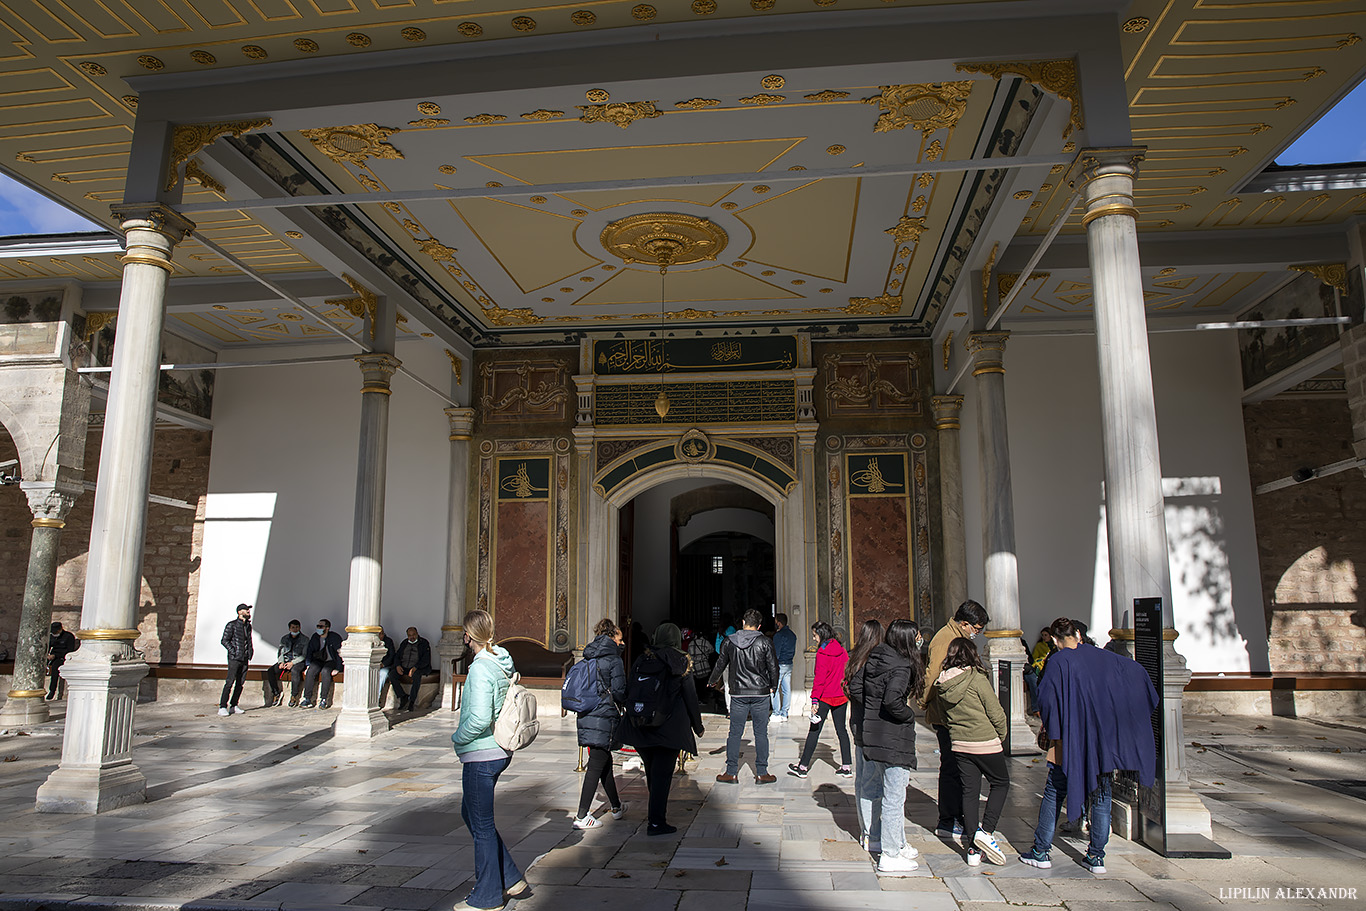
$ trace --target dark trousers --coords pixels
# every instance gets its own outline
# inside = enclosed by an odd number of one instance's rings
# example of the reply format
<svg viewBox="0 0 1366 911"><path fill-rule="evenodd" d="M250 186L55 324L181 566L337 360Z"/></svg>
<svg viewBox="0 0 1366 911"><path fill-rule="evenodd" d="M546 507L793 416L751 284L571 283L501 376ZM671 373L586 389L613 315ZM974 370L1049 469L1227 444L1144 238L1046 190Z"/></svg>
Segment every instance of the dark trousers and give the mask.
<svg viewBox="0 0 1366 911"><path fill-rule="evenodd" d="M309 663L305 672L305 683L306 689L305 698L307 702L313 703L317 694L319 677L321 679L321 697L323 701L330 702L334 684L331 669L323 665L315 663Z"/></svg>
<svg viewBox="0 0 1366 911"><path fill-rule="evenodd" d="M50 681L47 696L48 700L56 698L61 680L59 671L65 660L64 656L60 659L52 659L49 664Z"/></svg>
<svg viewBox="0 0 1366 911"><path fill-rule="evenodd" d="M220 707L224 708L237 705L241 695L248 667L248 662L244 660L229 660L226 680L222 692L220 700Z"/></svg>
<svg viewBox="0 0 1366 911"><path fill-rule="evenodd" d="M611 808L617 808L621 805L614 777L612 751L602 747L589 747L585 774L583 780L577 816L581 818L588 815L594 795L600 781Z"/></svg>
<svg viewBox="0 0 1366 911"><path fill-rule="evenodd" d="M937 828L952 830L954 822L963 819L963 785L957 761L953 752L950 736L946 726L936 725L934 729L936 733L940 752L940 770L938 786L938 804L939 820Z"/></svg>
<svg viewBox="0 0 1366 911"><path fill-rule="evenodd" d="M673 776L680 750L657 747L645 747L638 749L647 783L648 797L647 819L648 825L659 826L667 824L667 804Z"/></svg>
<svg viewBox="0 0 1366 911"><path fill-rule="evenodd" d="M399 708L403 708L406 704L414 707L421 682L422 674L415 669L407 669L409 677L406 681L400 674L401 668L393 667L389 673L391 684L397 696Z"/></svg>
<svg viewBox="0 0 1366 911"><path fill-rule="evenodd" d="M464 763L462 767L462 787L461 816L471 834L474 844L476 884L465 901L474 908L491 909L504 907L504 892L523 878L522 874L497 830L494 815L494 794L498 779L510 763L510 758Z"/></svg>
<svg viewBox="0 0 1366 911"><path fill-rule="evenodd" d="M266 673L266 681L273 695L278 696L282 690L280 681L284 675L289 675L291 683L291 698L296 702L299 698L303 687L304 677L304 671L302 663L295 663L291 669L283 670L280 664L276 663L270 667Z"/></svg>
<svg viewBox="0 0 1366 911"><path fill-rule="evenodd" d="M831 706L824 702L819 702L817 710L818 721L810 726L798 764L804 768L809 768L827 716L833 714L834 724L840 747L840 760L842 768L850 766L850 745L845 722L847 703L836 706Z"/></svg>
<svg viewBox="0 0 1366 911"><path fill-rule="evenodd" d="M733 775L738 773L740 749L746 722L752 719L755 749L755 775L760 776L768 774L769 745L768 726L771 710L770 696L732 696L730 702L730 722L727 743L726 773Z"/></svg>
<svg viewBox="0 0 1366 911"><path fill-rule="evenodd" d="M954 753L963 785L962 798L964 828L963 839L964 845L970 845L979 827L978 817L981 780L985 776L990 785L985 812L981 817L980 828L989 833L994 831L1002 812L1009 789L1009 777L1006 758L1003 752L987 754Z"/></svg>

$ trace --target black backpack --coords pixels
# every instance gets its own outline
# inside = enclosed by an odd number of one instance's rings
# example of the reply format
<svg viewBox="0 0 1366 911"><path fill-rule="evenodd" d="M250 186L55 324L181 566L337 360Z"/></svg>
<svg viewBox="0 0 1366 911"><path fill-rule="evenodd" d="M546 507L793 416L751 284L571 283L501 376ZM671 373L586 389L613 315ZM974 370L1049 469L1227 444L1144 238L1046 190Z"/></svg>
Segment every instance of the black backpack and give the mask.
<svg viewBox="0 0 1366 911"><path fill-rule="evenodd" d="M666 663L657 659L657 667L652 672L642 672L641 668L644 658L655 656L648 650L633 666L627 686L626 714L632 725L642 729L658 728L664 724L670 714L668 687L670 672Z"/></svg>

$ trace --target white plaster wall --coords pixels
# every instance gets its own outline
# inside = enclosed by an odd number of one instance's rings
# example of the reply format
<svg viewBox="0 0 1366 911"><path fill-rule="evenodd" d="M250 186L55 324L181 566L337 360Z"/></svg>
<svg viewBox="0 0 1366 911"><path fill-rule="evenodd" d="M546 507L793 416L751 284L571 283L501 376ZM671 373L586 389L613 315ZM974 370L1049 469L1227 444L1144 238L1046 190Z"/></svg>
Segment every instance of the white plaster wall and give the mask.
<svg viewBox="0 0 1366 911"><path fill-rule="evenodd" d="M750 535L771 545L775 544L775 532L773 519L754 510L734 508L720 508L697 514L685 526L679 527L678 544L680 552L696 541L713 533L732 532Z"/></svg>
<svg viewBox="0 0 1366 911"><path fill-rule="evenodd" d="M1173 606L1180 637L1176 645L1194 671L1266 670L1267 646L1242 419L1236 342L1230 332L1188 332L1150 335L1172 567ZM1096 350L1094 336L1032 337L1017 335L1009 341L1005 358L1009 429L1020 580L1021 625L1031 644L1042 626L1061 615L1087 620L1101 645L1111 626L1106 545L1103 522L1103 466ZM981 485L975 397L968 376L962 425L969 596L980 599L983 590Z"/></svg>
<svg viewBox="0 0 1366 911"><path fill-rule="evenodd" d="M346 625L358 444L361 374L350 359L326 364L221 370L216 379L213 434L200 583L195 662L220 664L224 659L218 636L237 602L255 603L256 655L253 663L268 664L289 619L298 617L308 633L320 617L327 617L339 633ZM390 410L382 613L385 630L397 639L410 624L435 643L443 618L449 461L448 425L442 410L448 404L400 374L393 377ZM450 388L450 366L440 348L428 342L400 342L396 356L437 388ZM234 350L220 358L234 361L355 352L340 346L310 346L296 349Z"/></svg>
<svg viewBox="0 0 1366 911"><path fill-rule="evenodd" d="M714 479L705 479L671 481L645 491L635 497L634 534L632 576L632 618L649 631L668 618L669 608L668 590L670 575L670 505L673 498L687 491L716 484Z"/></svg>

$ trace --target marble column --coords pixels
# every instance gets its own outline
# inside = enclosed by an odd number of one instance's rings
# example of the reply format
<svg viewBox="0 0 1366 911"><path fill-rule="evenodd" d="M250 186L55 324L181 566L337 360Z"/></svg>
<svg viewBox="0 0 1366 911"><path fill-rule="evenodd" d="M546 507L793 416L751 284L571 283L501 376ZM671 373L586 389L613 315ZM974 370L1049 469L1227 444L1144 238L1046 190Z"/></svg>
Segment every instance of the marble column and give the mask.
<svg viewBox="0 0 1366 911"><path fill-rule="evenodd" d="M1133 601L1141 596L1163 598L1165 715L1164 722L1168 832L1211 835L1211 815L1189 785L1184 755L1183 691L1191 676L1183 657L1175 651L1170 573L1158 439L1133 195L1133 180L1143 151L1138 148L1085 149L1079 154L1076 178L1084 188L1084 218L1094 299L1105 473L1105 500L1114 639L1133 642Z"/></svg>
<svg viewBox="0 0 1366 911"><path fill-rule="evenodd" d="M46 661L58 563L58 553L65 517L81 491L76 487L63 488L53 481L25 482L20 483L33 515L30 553L21 611L12 682L5 705L0 711L0 727L42 724L50 717L46 699Z"/></svg>
<svg viewBox="0 0 1366 911"><path fill-rule="evenodd" d="M338 736L370 738L389 730L389 722L378 703L384 650L379 635L386 478L390 381L401 361L389 354L373 353L355 356L363 375L360 431L352 554L349 585L347 637L339 651L345 666L341 708L334 729Z"/></svg>
<svg viewBox="0 0 1366 911"><path fill-rule="evenodd" d="M957 606L967 599L967 572L960 432L960 417L964 397L960 395L938 395L931 398L939 445L940 494L942 518L941 595L938 599L943 616L928 618L937 629L950 617ZM923 627L927 618L919 618Z"/></svg>
<svg viewBox="0 0 1366 911"><path fill-rule="evenodd" d="M114 209L126 234L117 341L114 351L93 512L81 625L81 648L69 657L61 672L69 691L60 765L37 790L36 807L39 812L94 813L145 800L145 778L132 761L133 721L139 682L148 668L132 644L138 636L139 601L166 287L171 271L170 256L175 245L193 230L195 225L161 204Z"/></svg>
<svg viewBox="0 0 1366 911"><path fill-rule="evenodd" d="M474 419L474 408L451 407L444 410L449 422L450 464L448 513L448 536L445 609L441 638L436 648L440 661L442 707L453 708L453 663L464 654L463 629L466 591L468 498L469 482L469 449Z"/></svg>
<svg viewBox="0 0 1366 911"><path fill-rule="evenodd" d="M1005 393L1003 356L1009 332L973 332L966 343L973 362L977 408L983 514L983 551L985 563L985 606L989 616L984 657L990 662L994 684L999 661L1010 663L1011 693L1008 709L1013 756L1038 752L1033 732L1027 724L1023 672L1028 656L1021 639L1016 546Z"/></svg>

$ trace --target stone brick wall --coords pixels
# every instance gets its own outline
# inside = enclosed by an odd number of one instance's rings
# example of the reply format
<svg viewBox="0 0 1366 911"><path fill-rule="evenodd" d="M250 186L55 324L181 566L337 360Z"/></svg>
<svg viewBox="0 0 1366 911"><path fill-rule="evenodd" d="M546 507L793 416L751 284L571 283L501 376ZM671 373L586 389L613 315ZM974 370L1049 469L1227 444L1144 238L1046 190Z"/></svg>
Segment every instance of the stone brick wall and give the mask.
<svg viewBox="0 0 1366 911"><path fill-rule="evenodd" d="M1366 524L1360 520L1366 507L1366 477L1355 469L1254 497L1255 522L1268 628L1270 669L1280 672L1366 672L1366 610L1359 582L1366 582ZM1353 419L1343 398L1286 398L1251 404L1243 409L1251 482L1255 486L1291 475L1299 467L1317 468L1353 456Z"/></svg>
<svg viewBox="0 0 1366 911"><path fill-rule="evenodd" d="M153 494L194 503L196 511L149 503L138 628L143 632L136 644L150 663L190 662L193 650L203 524L203 503L207 487L211 436L207 433L182 429L158 429L155 439L150 489ZM0 647L13 654L27 568L31 513L18 487L0 488ZM78 628L83 595L94 493L88 490L76 503L67 519L61 543L53 616L70 629ZM102 433L93 427L88 435L85 462L87 479L96 481ZM15 448L10 436L0 428L0 461L14 457Z"/></svg>

